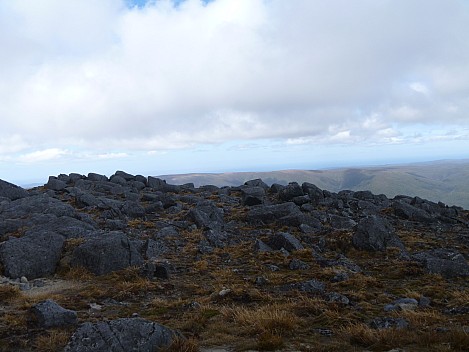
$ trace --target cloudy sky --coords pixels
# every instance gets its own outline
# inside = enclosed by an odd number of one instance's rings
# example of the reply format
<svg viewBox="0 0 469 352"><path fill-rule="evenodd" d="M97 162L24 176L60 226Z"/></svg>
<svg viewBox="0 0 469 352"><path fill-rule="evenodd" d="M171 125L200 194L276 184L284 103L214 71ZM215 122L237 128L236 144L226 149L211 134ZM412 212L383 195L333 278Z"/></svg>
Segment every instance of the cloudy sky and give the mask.
<svg viewBox="0 0 469 352"><path fill-rule="evenodd" d="M46 181L49 174L98 172L110 175L117 169L148 175L172 173L270 170L294 168L311 169L341 166L382 164L469 157L469 1L464 0L157 0L0 0L0 178L15 182Z"/></svg>

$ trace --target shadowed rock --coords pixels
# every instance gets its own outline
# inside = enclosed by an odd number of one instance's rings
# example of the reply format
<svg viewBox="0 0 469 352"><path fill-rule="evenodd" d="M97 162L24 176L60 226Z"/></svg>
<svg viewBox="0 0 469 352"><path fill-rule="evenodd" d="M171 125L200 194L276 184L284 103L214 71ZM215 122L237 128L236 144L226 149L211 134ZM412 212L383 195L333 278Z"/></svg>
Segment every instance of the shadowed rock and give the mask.
<svg viewBox="0 0 469 352"><path fill-rule="evenodd" d="M8 182L1 180L0 181L0 197L4 197L10 199L10 200L14 200L27 197L29 195L27 191L22 188Z"/></svg>
<svg viewBox="0 0 469 352"><path fill-rule="evenodd" d="M372 251L383 251L390 246L404 249L404 246L396 234L394 229L386 219L373 215L360 221L354 234L352 240L354 246L358 249Z"/></svg>
<svg viewBox="0 0 469 352"><path fill-rule="evenodd" d="M54 274L56 269L57 264L60 258L64 242L64 238L56 233L50 232L42 232L38 233L33 233L27 236L20 238L11 238L0 245L0 261L4 268L5 275L12 278L19 278L23 276L32 279L46 276Z"/></svg>
<svg viewBox="0 0 469 352"><path fill-rule="evenodd" d="M49 299L39 303L32 307L31 310L34 316L38 326L42 328L50 328L68 326L77 324L77 313L74 311L66 309L62 307L52 300Z"/></svg>
<svg viewBox="0 0 469 352"><path fill-rule="evenodd" d="M134 351L149 352L158 351L162 348L169 345L176 334L173 330L156 323L140 318L125 318L115 320L93 323L86 323L79 327L73 335L69 343L65 348L65 352L104 352L108 351L117 352L125 352Z"/></svg>
<svg viewBox="0 0 469 352"><path fill-rule="evenodd" d="M223 228L224 222L223 211L216 206L213 202L209 201L204 201L197 204L194 208L190 210L188 214L188 218L196 224L198 228L207 229L220 230Z"/></svg>
<svg viewBox="0 0 469 352"><path fill-rule="evenodd" d="M109 233L100 233L88 239L82 244L76 247L73 251L72 256L71 265L75 267L80 266L85 268L96 275L103 275L115 271L124 269L131 266L138 266L143 264L143 259L132 242L128 238L124 233L118 232L111 232Z"/></svg>
<svg viewBox="0 0 469 352"><path fill-rule="evenodd" d="M458 251L446 249L435 249L432 250L415 254L413 258L423 264L429 273L439 274L447 278L461 277L465 277L469 276L469 266L463 255L458 252Z"/></svg>
<svg viewBox="0 0 469 352"><path fill-rule="evenodd" d="M280 232L271 236L269 240L269 245L274 249L279 250L283 248L289 251L305 249L304 248L303 246L297 238L290 234L288 233Z"/></svg>

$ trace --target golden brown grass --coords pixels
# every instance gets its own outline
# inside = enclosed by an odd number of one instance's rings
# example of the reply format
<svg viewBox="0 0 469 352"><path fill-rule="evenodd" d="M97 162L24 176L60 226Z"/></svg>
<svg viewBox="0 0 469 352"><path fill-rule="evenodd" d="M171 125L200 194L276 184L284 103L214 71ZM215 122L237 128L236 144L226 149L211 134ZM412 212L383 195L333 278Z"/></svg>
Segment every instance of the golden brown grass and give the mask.
<svg viewBox="0 0 469 352"><path fill-rule="evenodd" d="M8 329L18 330L19 329L23 329L27 328L27 317L25 313L26 312L11 312L9 313L3 314L0 318L0 325L4 326Z"/></svg>
<svg viewBox="0 0 469 352"><path fill-rule="evenodd" d="M466 290L462 291L455 291L449 292L449 296L450 298L448 304L449 307L468 306L469 306L469 290Z"/></svg>
<svg viewBox="0 0 469 352"><path fill-rule="evenodd" d="M227 318L231 319L251 334L259 334L268 333L277 336L287 336L291 334L301 322L301 319L291 312L279 305L268 305L256 308L236 307L224 309L223 313Z"/></svg>
<svg viewBox="0 0 469 352"><path fill-rule="evenodd" d="M4 285L0 286L0 302L10 302L13 300L18 299L22 297L22 294L18 286L14 285Z"/></svg>
<svg viewBox="0 0 469 352"><path fill-rule="evenodd" d="M170 345L164 348L160 349L163 352L197 352L199 351L199 347L198 342L196 339L192 338L186 339L181 337L177 337L172 339L172 341Z"/></svg>
<svg viewBox="0 0 469 352"><path fill-rule="evenodd" d="M95 276L90 271L83 267L79 266L77 267L69 267L63 268L60 272L61 277L62 277L69 280L80 281L85 281L92 280Z"/></svg>
<svg viewBox="0 0 469 352"><path fill-rule="evenodd" d="M65 346L68 342L71 334L69 332L61 330L51 330L39 336L34 340L34 344L35 350L42 352L52 352L61 351Z"/></svg>

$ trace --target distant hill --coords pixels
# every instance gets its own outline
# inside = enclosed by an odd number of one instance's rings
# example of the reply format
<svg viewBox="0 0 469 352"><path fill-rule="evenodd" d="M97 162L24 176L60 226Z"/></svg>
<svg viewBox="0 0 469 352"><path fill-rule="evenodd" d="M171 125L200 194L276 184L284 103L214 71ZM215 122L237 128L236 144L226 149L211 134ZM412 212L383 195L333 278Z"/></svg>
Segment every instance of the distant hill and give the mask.
<svg viewBox="0 0 469 352"><path fill-rule="evenodd" d="M295 181L299 183L308 182L315 184L320 188L335 192L346 189L353 190L369 190L376 194L384 194L391 197L401 194L416 196L434 201L441 201L449 205L457 205L469 210L469 160L445 160L432 162L401 165L388 165L376 167L347 168L323 170L286 170L266 172L207 173L197 174L163 175L157 177L165 179L168 183L175 184L194 183L196 187L209 184L220 186L239 186L248 180L260 178L269 185L274 183L285 184Z"/></svg>

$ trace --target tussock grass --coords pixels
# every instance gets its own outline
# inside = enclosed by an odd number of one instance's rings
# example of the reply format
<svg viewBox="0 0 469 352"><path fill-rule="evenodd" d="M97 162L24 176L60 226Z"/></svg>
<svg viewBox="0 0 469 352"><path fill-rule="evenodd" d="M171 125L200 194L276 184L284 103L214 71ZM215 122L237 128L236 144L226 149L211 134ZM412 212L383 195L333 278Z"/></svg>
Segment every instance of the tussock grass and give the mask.
<svg viewBox="0 0 469 352"><path fill-rule="evenodd" d="M4 285L0 286L0 302L12 302L10 301L21 299L23 295L22 294L18 286L14 285L12 285L6 284L8 285Z"/></svg>
<svg viewBox="0 0 469 352"><path fill-rule="evenodd" d="M45 352L52 352L61 351L69 341L71 335L68 331L58 330L51 330L37 337L34 341L34 346L36 351Z"/></svg>
<svg viewBox="0 0 469 352"><path fill-rule="evenodd" d="M291 335L301 322L301 319L291 312L286 310L282 306L273 304L275 305L268 305L256 308L236 307L224 309L223 313L228 319L232 320L251 334L260 334L267 333L276 336L286 336Z"/></svg>
<svg viewBox="0 0 469 352"><path fill-rule="evenodd" d="M170 345L164 348L160 349L161 352L197 352L199 351L199 347L198 342L195 338L191 338L187 339L179 337L175 337L172 341Z"/></svg>

